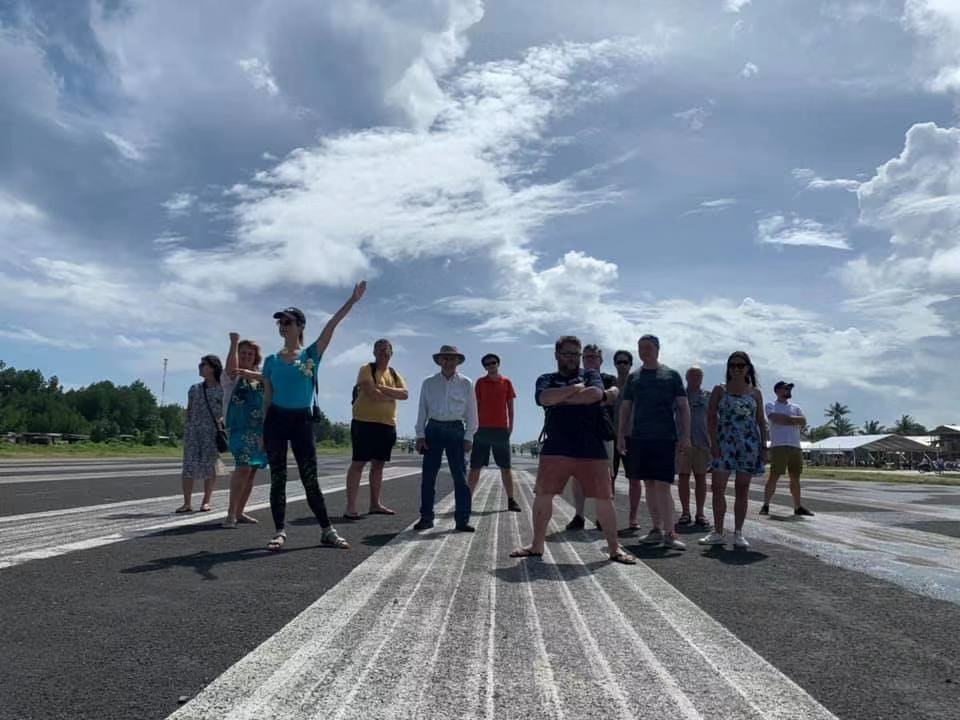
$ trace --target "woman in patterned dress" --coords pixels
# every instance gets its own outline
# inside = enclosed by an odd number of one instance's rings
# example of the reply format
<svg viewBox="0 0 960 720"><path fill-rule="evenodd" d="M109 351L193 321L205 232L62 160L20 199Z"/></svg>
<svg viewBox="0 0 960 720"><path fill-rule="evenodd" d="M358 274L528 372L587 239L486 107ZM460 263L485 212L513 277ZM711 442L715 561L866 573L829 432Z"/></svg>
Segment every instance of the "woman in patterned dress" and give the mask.
<svg viewBox="0 0 960 720"><path fill-rule="evenodd" d="M711 394L707 414L713 460L712 471L712 495L714 519L714 531L698 541L702 545L725 545L724 519L727 507L725 493L730 475L735 474L735 518L734 547L746 549L750 545L741 532L747 512L749 487L752 476L762 474L767 457L767 431L762 394L759 390L754 367L747 352L736 351L728 358L725 385L717 385Z"/></svg>
<svg viewBox="0 0 960 720"><path fill-rule="evenodd" d="M262 357L259 345L251 340L241 340L238 333L230 333L230 349L228 353L226 371L222 376L222 382L230 451L234 458L235 468L231 476L228 513L223 525L227 528L236 528L238 523L257 524L256 518L243 512L252 490L257 470L268 465L263 443L263 384L260 369Z"/></svg>
<svg viewBox="0 0 960 720"><path fill-rule="evenodd" d="M207 355L200 359L199 374L204 380L189 389L183 440L183 459L182 478L183 504L175 512L183 513L192 512L192 493L195 480L203 482L203 497L200 510L206 512L211 510L211 499L217 476L224 472L216 443L217 422L223 419L223 391L220 384L223 364L216 355Z"/></svg>

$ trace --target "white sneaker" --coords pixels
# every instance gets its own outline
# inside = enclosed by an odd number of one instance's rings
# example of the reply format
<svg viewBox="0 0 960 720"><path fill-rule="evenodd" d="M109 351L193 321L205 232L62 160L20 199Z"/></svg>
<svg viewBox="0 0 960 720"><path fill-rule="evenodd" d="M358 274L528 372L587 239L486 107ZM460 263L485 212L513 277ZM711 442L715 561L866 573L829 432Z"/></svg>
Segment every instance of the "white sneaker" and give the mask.
<svg viewBox="0 0 960 720"><path fill-rule="evenodd" d="M706 536L698 540L698 544L706 546L717 546L724 545L726 541L724 533L713 531Z"/></svg>
<svg viewBox="0 0 960 720"><path fill-rule="evenodd" d="M664 537L662 544L662 547L669 549L680 550L686 550L686 544L679 539L675 534L669 534Z"/></svg>
<svg viewBox="0 0 960 720"><path fill-rule="evenodd" d="M741 532L735 532L734 539L734 546L737 548L746 549L750 547L750 543L746 540Z"/></svg>
<svg viewBox="0 0 960 720"><path fill-rule="evenodd" d="M643 544L661 544L664 540L664 535L660 529L653 529L639 541Z"/></svg>

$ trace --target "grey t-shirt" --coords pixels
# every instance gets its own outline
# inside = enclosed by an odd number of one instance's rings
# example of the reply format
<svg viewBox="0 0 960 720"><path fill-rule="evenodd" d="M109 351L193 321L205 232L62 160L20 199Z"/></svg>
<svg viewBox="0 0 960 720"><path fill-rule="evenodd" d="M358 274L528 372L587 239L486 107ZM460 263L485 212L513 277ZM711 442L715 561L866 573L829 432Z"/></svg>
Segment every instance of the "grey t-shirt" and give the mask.
<svg viewBox="0 0 960 720"><path fill-rule="evenodd" d="M655 369L638 369L631 374L623 393L624 399L633 402L633 425L631 437L639 439L658 440L676 440L675 401L677 397L686 397L686 391L679 373L664 364Z"/></svg>
<svg viewBox="0 0 960 720"><path fill-rule="evenodd" d="M707 423L707 410L709 402L710 393L702 389L694 393L686 392L690 409L691 425L691 446L701 448L710 449L710 438Z"/></svg>

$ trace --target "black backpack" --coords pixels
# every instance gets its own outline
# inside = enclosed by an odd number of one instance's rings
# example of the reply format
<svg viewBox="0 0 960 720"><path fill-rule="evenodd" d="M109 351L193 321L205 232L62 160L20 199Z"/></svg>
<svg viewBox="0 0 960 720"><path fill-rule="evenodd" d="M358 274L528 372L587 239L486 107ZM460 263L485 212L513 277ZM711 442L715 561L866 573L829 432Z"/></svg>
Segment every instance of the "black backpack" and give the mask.
<svg viewBox="0 0 960 720"><path fill-rule="evenodd" d="M360 388L358 383L353 386L351 405L355 404L359 396ZM400 387L399 377L396 372L392 367L388 367L394 383L397 387ZM376 363L369 363L368 366L375 384L376 384L376 379L375 375Z"/></svg>

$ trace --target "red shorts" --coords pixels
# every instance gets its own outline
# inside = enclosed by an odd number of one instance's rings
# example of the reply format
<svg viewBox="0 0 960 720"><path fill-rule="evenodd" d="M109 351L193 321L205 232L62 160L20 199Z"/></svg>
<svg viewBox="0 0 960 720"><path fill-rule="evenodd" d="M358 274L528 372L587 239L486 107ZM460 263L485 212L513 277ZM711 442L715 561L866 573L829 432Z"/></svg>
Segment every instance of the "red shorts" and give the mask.
<svg viewBox="0 0 960 720"><path fill-rule="evenodd" d="M562 493L570 477L574 477L580 484L585 497L599 499L612 499L610 464L606 459L586 459L552 455L540 455L535 490L536 494L558 495Z"/></svg>

